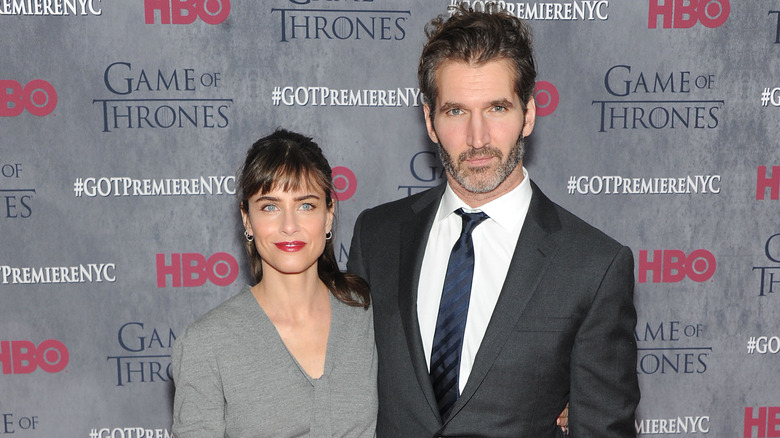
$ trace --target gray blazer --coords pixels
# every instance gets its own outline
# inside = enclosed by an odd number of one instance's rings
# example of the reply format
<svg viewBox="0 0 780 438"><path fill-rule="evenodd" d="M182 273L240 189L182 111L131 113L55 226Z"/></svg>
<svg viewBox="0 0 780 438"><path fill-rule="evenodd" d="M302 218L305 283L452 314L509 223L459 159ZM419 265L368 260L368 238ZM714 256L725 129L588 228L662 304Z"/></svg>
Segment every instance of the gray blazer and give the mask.
<svg viewBox="0 0 780 438"><path fill-rule="evenodd" d="M445 185L364 211L356 221L347 269L364 277L371 284L376 340L379 358L378 382L379 398L377 437L429 437L434 436L531 438L552 437L557 435L556 418L569 401L571 434L575 437L635 437L634 413L640 397L636 371L636 359L633 257L630 250L549 200L532 181L533 197L500 296L474 363L470 377L448 420L442 424L426 365L416 311L417 286L427 238Z"/></svg>

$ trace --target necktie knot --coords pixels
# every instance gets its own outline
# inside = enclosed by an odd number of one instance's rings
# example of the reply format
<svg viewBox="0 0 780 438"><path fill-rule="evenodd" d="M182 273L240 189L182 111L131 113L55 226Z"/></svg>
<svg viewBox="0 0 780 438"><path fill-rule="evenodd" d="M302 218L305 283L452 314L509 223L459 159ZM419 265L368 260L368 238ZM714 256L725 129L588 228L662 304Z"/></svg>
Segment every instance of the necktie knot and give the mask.
<svg viewBox="0 0 780 438"><path fill-rule="evenodd" d="M459 209L454 212L459 215L462 219L462 227L461 236L466 234L470 235L473 231L480 223L489 218L489 216L483 212L479 211L480 212L469 213L465 212L462 208Z"/></svg>

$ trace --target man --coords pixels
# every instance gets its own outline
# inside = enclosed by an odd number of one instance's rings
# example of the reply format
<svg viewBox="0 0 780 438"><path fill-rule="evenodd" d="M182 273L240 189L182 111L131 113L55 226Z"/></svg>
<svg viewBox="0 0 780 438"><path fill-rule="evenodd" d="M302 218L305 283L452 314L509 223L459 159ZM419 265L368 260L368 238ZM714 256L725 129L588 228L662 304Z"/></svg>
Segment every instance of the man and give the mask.
<svg viewBox="0 0 780 438"><path fill-rule="evenodd" d="M635 437L634 412L639 400L636 360L633 260L631 251L550 201L529 178L522 164L524 139L533 131L535 116L534 87L536 75L529 26L509 14L476 12L460 8L449 20L433 20L418 68L427 131L446 170L446 185L362 212L355 225L348 269L363 276L371 285L379 366L379 414L377 430L378 437L555 437L557 417L569 402L569 427L574 437Z"/></svg>

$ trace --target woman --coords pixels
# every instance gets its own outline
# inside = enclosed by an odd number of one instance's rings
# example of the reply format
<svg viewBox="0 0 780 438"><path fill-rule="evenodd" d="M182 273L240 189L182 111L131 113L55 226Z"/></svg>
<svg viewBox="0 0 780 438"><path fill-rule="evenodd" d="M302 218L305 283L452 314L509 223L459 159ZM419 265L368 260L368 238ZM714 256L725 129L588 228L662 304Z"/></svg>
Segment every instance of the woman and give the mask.
<svg viewBox="0 0 780 438"><path fill-rule="evenodd" d="M195 322L176 341L171 358L175 385L173 435L180 438L201 437L374 437L377 408L376 379L377 364L368 286L358 277L339 271L331 238L334 215L331 168L319 148L309 137L282 130L257 141L249 150L237 183L247 251L256 286L248 287Z"/></svg>

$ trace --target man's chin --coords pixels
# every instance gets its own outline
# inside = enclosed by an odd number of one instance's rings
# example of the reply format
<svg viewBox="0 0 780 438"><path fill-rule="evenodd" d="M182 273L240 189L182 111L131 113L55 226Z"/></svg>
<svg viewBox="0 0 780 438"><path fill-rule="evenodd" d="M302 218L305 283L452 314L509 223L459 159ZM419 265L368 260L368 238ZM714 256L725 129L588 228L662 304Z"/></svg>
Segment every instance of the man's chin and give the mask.
<svg viewBox="0 0 780 438"><path fill-rule="evenodd" d="M497 167L494 163L490 163L478 166L474 166L463 163L461 163L461 171L460 173L464 178L472 180L476 179L480 180L485 179L486 174L488 176L495 174L497 171Z"/></svg>
<svg viewBox="0 0 780 438"><path fill-rule="evenodd" d="M501 183L498 183L493 179L476 178L472 176L458 181L461 186L466 190L473 193L488 193L494 190Z"/></svg>

